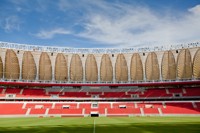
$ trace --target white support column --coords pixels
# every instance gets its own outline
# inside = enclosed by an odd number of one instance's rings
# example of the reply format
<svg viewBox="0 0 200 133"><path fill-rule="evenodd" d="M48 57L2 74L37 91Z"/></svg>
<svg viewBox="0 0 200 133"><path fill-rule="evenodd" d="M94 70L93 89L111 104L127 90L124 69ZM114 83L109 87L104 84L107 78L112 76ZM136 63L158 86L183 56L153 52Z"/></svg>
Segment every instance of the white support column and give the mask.
<svg viewBox="0 0 200 133"><path fill-rule="evenodd" d="M22 78L22 65L23 55L24 51L16 50L15 51L15 52L17 56L19 63L20 72L19 76L19 80L23 79Z"/></svg>
<svg viewBox="0 0 200 133"><path fill-rule="evenodd" d="M111 54L110 58L112 63L113 71L113 82L116 82L115 73L115 66L117 54ZM114 55L114 57L111 56Z"/></svg>
<svg viewBox="0 0 200 133"><path fill-rule="evenodd" d="M162 52L155 52L157 56L159 68L159 72L160 76L159 74L159 79L162 80L162 73L161 69L162 57L164 53Z"/></svg>
<svg viewBox="0 0 200 133"><path fill-rule="evenodd" d="M36 74L36 80L39 80L39 63L41 52L30 52L34 55L33 56L36 66L36 71L37 69Z"/></svg>
<svg viewBox="0 0 200 133"><path fill-rule="evenodd" d="M68 60L67 58L68 62L67 65L68 63L67 69L68 67L68 81L69 83L71 79L70 74L70 67L71 59L73 54L70 54L67 56Z"/></svg>
<svg viewBox="0 0 200 133"><path fill-rule="evenodd" d="M54 52L50 53L49 52L50 62L51 60L52 72L52 81L56 80L55 79L55 64L57 53L52 53ZM53 54L53 55L52 56L52 54Z"/></svg>
<svg viewBox="0 0 200 133"><path fill-rule="evenodd" d="M177 62L177 60L180 50L177 49L178 53L176 53L176 50L172 50L172 52L174 56L175 62ZM177 78L177 72L176 74L176 80Z"/></svg>
<svg viewBox="0 0 200 133"><path fill-rule="evenodd" d="M0 54L2 61L3 65L2 63L3 67L3 70L5 70L5 62L6 50L4 49L0 49ZM3 74L3 80L5 77L4 78L5 75L4 74L6 73Z"/></svg>
<svg viewBox="0 0 200 133"><path fill-rule="evenodd" d="M98 75L98 82L102 81L100 79L100 71L101 59L102 55L98 54L97 54L95 55L94 55L97 63L97 67Z"/></svg>
<svg viewBox="0 0 200 133"><path fill-rule="evenodd" d="M132 55L130 54L124 54L127 64L128 70L128 81L131 81L130 68Z"/></svg>
<svg viewBox="0 0 200 133"><path fill-rule="evenodd" d="M85 64L87 57L87 53L86 55L85 53L83 58L81 53L79 56L80 56L82 62L83 70L83 82L85 82L86 80L85 74L86 76L85 71Z"/></svg>
<svg viewBox="0 0 200 133"><path fill-rule="evenodd" d="M148 53L144 52L142 53L139 53L141 60L143 68L143 80L146 81L146 77L145 68L145 64ZM144 53L145 55L142 54Z"/></svg>

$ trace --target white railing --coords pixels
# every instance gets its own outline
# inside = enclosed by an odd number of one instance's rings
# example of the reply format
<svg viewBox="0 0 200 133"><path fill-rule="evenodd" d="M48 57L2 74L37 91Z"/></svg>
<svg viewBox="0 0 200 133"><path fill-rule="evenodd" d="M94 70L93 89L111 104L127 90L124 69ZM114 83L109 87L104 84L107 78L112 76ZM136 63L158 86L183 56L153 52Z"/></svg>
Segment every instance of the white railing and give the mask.
<svg viewBox="0 0 200 133"><path fill-rule="evenodd" d="M43 46L35 45L23 44L4 42L0 42L0 48L12 49L28 51L33 51L46 52L50 52L67 53L126 53L143 52L159 51L174 50L178 49L189 48L200 47L200 42L191 43L172 45L163 45L155 47L155 46L144 47L140 47L122 48L73 48L65 47L47 46Z"/></svg>
<svg viewBox="0 0 200 133"><path fill-rule="evenodd" d="M0 79L0 82L17 82L15 83L19 82L22 83L20 82L27 83L39 83L56 84L87 84L85 85L90 84L143 84L148 83L146 84L153 83L161 83L178 82L185 82L196 81L200 82L200 79L184 79L168 80L148 80L132 81L116 81L118 82L111 81L107 82L97 81L93 82L85 81L60 81L50 80L52 81L48 80L23 80L7 79Z"/></svg>

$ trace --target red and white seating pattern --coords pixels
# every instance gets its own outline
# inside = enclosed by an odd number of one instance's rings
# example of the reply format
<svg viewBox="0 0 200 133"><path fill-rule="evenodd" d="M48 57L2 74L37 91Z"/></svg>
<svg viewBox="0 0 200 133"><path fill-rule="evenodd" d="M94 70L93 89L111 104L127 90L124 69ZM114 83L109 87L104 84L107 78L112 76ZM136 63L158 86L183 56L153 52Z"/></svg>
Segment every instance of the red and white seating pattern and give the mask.
<svg viewBox="0 0 200 133"><path fill-rule="evenodd" d="M136 115L140 116L153 115L165 116L166 115L200 115L200 101L196 102L183 102L178 102L125 102L99 102L97 107L92 107L93 103L91 102L0 102L0 117L9 116L89 116L92 112L96 112L100 115L105 116L127 116Z"/></svg>

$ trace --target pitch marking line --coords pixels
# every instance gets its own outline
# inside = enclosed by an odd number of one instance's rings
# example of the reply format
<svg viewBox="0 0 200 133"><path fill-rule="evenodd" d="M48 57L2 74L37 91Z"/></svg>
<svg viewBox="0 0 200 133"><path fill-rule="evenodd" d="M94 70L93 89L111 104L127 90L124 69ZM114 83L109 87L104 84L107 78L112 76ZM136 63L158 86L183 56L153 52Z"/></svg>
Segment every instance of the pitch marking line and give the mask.
<svg viewBox="0 0 200 133"><path fill-rule="evenodd" d="M93 133L95 133L95 120L94 118L93 125Z"/></svg>

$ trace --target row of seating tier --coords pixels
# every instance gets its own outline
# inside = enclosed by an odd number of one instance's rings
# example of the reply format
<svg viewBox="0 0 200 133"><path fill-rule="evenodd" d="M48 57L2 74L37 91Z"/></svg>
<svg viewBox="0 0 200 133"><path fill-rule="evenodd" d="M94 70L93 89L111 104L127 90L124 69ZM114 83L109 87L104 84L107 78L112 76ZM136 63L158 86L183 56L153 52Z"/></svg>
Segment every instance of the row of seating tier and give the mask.
<svg viewBox="0 0 200 133"><path fill-rule="evenodd" d="M23 95L35 95L33 96L39 95L40 96L44 96L46 93L44 89L24 89L23 91Z"/></svg>
<svg viewBox="0 0 200 133"><path fill-rule="evenodd" d="M126 115L135 114L141 114L141 113L139 108L135 109L127 108L116 108L118 109L114 108L108 108L107 111L108 114L128 114Z"/></svg>
<svg viewBox="0 0 200 133"><path fill-rule="evenodd" d="M127 115L136 114L140 115L143 113L146 115L171 115L176 114L174 115L183 114L199 114L200 116L200 102L155 102L157 103L151 102L147 103L135 102L112 102L98 103L98 106L94 107L92 107L92 103L81 103L70 102L60 103L46 102L48 103L40 102L14 102L10 103L2 102L4 103L0 103L0 115L51 115L58 114L56 115L63 114L74 114L78 115L89 114L92 112L97 112L102 115Z"/></svg>
<svg viewBox="0 0 200 133"><path fill-rule="evenodd" d="M200 96L200 88L187 88L184 90L187 92L182 95L184 96Z"/></svg>
<svg viewBox="0 0 200 133"><path fill-rule="evenodd" d="M17 88L7 88L5 91L6 95L7 93L16 94L20 94L21 89Z"/></svg>
<svg viewBox="0 0 200 133"><path fill-rule="evenodd" d="M82 114L82 109L49 109L49 110L48 114L52 115L59 114L80 114L78 115Z"/></svg>
<svg viewBox="0 0 200 133"><path fill-rule="evenodd" d="M131 95L136 95L141 98L156 97L173 97L175 93L176 94L182 94L179 96L200 96L200 88L184 88L186 89L178 88L172 88L164 89L166 88L158 89L149 89L142 91L136 91L118 92L48 92L44 89L28 89L10 88L0 88L0 94L16 94L16 97L49 97L49 99L52 95L56 95L62 98L62 97L85 98L89 98L93 96L93 95L97 95L101 98L130 98L133 96Z"/></svg>
<svg viewBox="0 0 200 133"><path fill-rule="evenodd" d="M27 109L23 109L23 107L22 109L23 103L0 103L0 115L25 115L27 111Z"/></svg>

